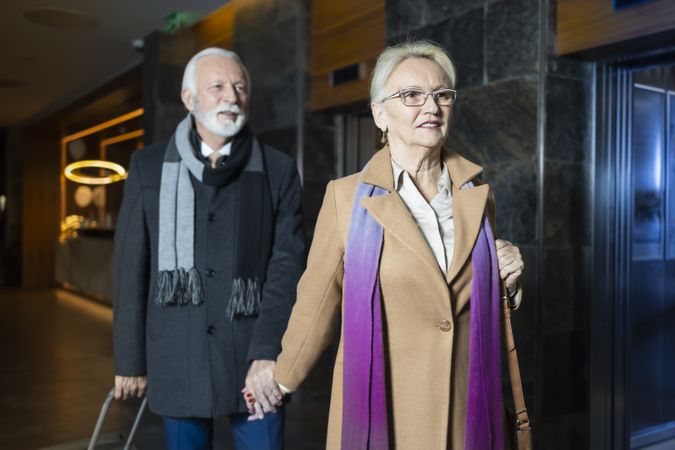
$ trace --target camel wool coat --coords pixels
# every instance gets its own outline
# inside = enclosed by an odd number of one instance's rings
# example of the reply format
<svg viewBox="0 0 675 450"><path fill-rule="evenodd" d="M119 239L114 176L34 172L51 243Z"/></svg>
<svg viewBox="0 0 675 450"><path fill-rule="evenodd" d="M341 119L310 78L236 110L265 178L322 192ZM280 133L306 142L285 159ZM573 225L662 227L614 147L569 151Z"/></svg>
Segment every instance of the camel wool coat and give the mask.
<svg viewBox="0 0 675 450"><path fill-rule="evenodd" d="M324 350L331 342L334 322L342 310L344 256L354 195L359 180L389 190L388 194L362 199L363 205L384 230L380 269L381 292L383 301L385 360L389 403L390 448L409 450L464 449L469 339L469 304L472 275L471 252L486 210L492 220L494 210L489 186L485 184L460 190L466 182L473 180L483 169L449 150L444 150L443 157L451 177L455 235L454 253L447 274L442 273L430 248L394 187L390 152L386 147L374 155L363 172L328 183L316 227L306 270L298 285L297 298L282 344L275 371L275 380L292 391L297 389ZM334 369L327 441L327 449L340 449L342 413L343 350L341 337Z"/></svg>

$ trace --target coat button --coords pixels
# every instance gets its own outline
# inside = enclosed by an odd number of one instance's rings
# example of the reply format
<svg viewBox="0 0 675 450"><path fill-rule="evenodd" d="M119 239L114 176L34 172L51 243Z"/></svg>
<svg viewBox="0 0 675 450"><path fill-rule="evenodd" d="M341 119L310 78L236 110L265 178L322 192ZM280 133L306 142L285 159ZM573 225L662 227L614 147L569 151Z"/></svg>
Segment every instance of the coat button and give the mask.
<svg viewBox="0 0 675 450"><path fill-rule="evenodd" d="M207 269L206 272L207 277L211 278L215 276L216 272L212 269Z"/></svg>
<svg viewBox="0 0 675 450"><path fill-rule="evenodd" d="M442 320L444 321L439 322L437 326L441 331L445 332L449 332L452 328L452 324L447 320Z"/></svg>
<svg viewBox="0 0 675 450"><path fill-rule="evenodd" d="M215 327L213 325L209 325L206 329L206 332L209 334L214 334L215 330Z"/></svg>
<svg viewBox="0 0 675 450"><path fill-rule="evenodd" d="M207 217L208 222L212 222L211 223L215 222L216 218L216 216L214 214L210 213Z"/></svg>

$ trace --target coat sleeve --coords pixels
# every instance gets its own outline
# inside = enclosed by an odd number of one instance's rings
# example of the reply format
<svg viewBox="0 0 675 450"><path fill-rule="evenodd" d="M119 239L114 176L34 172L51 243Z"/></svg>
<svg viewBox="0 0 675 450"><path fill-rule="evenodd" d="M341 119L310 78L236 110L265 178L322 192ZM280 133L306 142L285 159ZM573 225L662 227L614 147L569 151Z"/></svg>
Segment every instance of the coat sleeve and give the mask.
<svg viewBox="0 0 675 450"><path fill-rule="evenodd" d="M143 205L143 192L139 164L135 152L131 158L128 178L125 182L123 198L114 239L113 315L114 367L115 375L132 376L139 376L146 374L145 334L146 309L150 266L149 257L149 240Z"/></svg>
<svg viewBox="0 0 675 450"><path fill-rule="evenodd" d="M326 192L317 222L316 229L310 251L307 268L300 281L297 291L297 302L293 309L287 330L282 341L282 351L278 358L275 370L275 381L294 392L305 378L327 346L331 343L336 319L341 307L343 274L343 260L344 250L341 243L334 193L334 183L330 182L327 187Z"/></svg>
<svg viewBox="0 0 675 450"><path fill-rule="evenodd" d="M490 188L490 191L486 207L486 212L492 228L496 238L498 238L496 231L496 205L494 192ZM522 287L519 282L517 286L517 291L515 295L511 300L511 308L514 310L518 309L521 303L522 299Z"/></svg>
<svg viewBox="0 0 675 450"><path fill-rule="evenodd" d="M274 237L271 254L268 263L265 283L263 289L259 316L256 322L248 354L248 360L275 360L281 350L281 339L286 327L295 299L296 286L305 265L305 242L302 211L302 189L298 173L293 162L289 160L287 169L280 187L278 208L275 216Z"/></svg>

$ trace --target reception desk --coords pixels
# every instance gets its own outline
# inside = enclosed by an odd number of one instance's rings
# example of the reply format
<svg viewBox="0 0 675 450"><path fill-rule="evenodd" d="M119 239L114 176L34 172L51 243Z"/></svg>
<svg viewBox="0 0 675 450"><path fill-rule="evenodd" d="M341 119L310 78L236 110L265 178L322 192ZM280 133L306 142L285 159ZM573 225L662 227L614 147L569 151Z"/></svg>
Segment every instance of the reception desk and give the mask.
<svg viewBox="0 0 675 450"><path fill-rule="evenodd" d="M90 230L80 230L76 238L66 240L62 243L58 243L56 248L55 275L56 282L63 286L108 304L112 303L113 238L114 230L108 229L92 229Z"/></svg>

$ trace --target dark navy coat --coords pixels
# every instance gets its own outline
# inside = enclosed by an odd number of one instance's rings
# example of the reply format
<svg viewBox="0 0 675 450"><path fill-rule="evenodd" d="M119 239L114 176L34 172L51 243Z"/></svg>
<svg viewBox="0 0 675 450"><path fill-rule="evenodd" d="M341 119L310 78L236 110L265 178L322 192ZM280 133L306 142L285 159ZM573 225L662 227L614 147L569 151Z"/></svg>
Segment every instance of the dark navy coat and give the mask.
<svg viewBox="0 0 675 450"><path fill-rule="evenodd" d="M228 320L225 313L234 275L239 182L235 181L222 188L204 185L192 178L195 195L195 268L200 271L205 294L205 302L198 306L191 305L161 307L154 302L157 270L159 195L162 165L167 144L157 144L134 153L132 157L115 235L115 265L113 286L115 374L125 376L147 375L149 407L159 415L178 417L215 417L247 410L240 393L251 360L260 359L275 360L281 349L280 343L295 299L296 285L305 265L305 242L302 227L302 188L293 159L267 146L263 150L273 209L273 235L259 315Z"/></svg>

